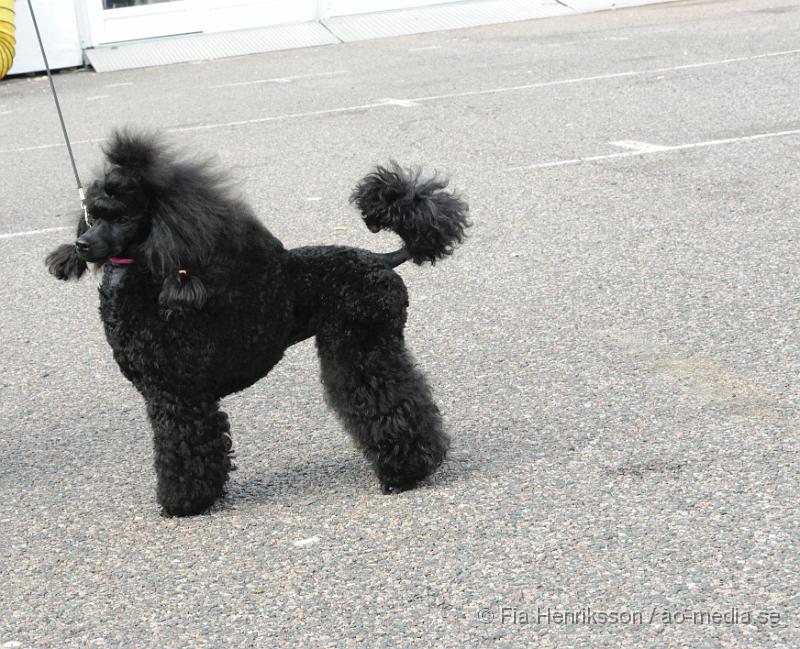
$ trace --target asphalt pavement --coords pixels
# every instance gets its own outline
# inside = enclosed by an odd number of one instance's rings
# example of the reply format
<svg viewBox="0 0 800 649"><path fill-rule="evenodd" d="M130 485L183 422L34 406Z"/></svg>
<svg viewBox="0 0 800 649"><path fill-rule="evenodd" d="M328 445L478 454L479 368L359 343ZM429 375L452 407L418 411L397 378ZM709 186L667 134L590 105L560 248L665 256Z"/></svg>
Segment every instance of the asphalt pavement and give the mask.
<svg viewBox="0 0 800 649"><path fill-rule="evenodd" d="M332 242L389 251L398 243L391 234L371 235L346 200L351 186L375 164L392 158L448 173L472 207L472 235L453 257L433 267L401 267L411 295L407 341L434 388L455 446L436 478L414 491L387 497L323 401L313 343L298 344L263 382L226 400L239 462L225 499L208 514L188 519L161 519L155 499L150 434L141 398L120 374L102 334L94 278L63 285L45 273L44 255L71 236L77 202L46 79L6 79L0 90L0 647L691 647L800 647L800 466L798 462L800 331L800 5L794 0L696 1L99 75L89 71L60 73L56 81L81 172L87 179L100 160L100 144L114 126L129 124L164 130L180 147L217 157L269 228L289 246Z"/></svg>

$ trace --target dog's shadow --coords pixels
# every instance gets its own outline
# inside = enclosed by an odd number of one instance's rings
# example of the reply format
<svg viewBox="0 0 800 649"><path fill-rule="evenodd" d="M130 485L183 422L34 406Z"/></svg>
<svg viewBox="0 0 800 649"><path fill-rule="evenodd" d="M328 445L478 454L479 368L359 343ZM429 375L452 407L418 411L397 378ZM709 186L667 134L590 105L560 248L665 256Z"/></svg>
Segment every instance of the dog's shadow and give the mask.
<svg viewBox="0 0 800 649"><path fill-rule="evenodd" d="M384 497L376 477L365 460L355 453L338 458L336 462L322 461L295 462L279 468L259 468L257 462L250 462L248 468L234 471L231 475L223 498L212 507L211 512L240 509L250 504L262 504L275 503L283 506L308 505L336 494L344 498L371 494L377 497ZM421 482L410 493L419 493L433 489L449 489L463 480L469 474L479 469L466 454L456 451L451 454L435 474Z"/></svg>

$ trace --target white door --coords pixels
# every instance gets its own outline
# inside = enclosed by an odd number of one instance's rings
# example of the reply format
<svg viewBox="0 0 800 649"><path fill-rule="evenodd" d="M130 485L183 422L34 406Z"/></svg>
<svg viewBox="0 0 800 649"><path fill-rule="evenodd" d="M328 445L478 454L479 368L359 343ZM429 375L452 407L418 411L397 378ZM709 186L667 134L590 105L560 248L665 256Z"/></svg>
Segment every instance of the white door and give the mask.
<svg viewBox="0 0 800 649"><path fill-rule="evenodd" d="M318 17L319 0L84 0L85 13L91 36L87 45L93 46L123 41L202 32L214 32L244 29L279 24L312 21Z"/></svg>
<svg viewBox="0 0 800 649"><path fill-rule="evenodd" d="M201 8L204 3L197 0L85 0L85 9L91 35L91 45L99 45L116 42L181 34L202 32L204 13Z"/></svg>
<svg viewBox="0 0 800 649"><path fill-rule="evenodd" d="M312 21L318 18L318 0L198 0L205 6L204 32L228 31L281 24Z"/></svg>

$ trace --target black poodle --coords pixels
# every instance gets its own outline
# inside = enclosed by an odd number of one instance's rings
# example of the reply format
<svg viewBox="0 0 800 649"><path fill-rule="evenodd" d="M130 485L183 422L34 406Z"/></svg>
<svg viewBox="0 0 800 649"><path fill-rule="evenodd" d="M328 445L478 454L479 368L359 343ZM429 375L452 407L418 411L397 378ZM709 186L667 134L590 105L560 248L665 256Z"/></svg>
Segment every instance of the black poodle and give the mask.
<svg viewBox="0 0 800 649"><path fill-rule="evenodd" d="M372 233L386 228L400 235L405 245L395 252L383 254L342 246L313 246L288 250L226 186L224 178L205 162L180 157L155 137L124 131L114 133L105 148L106 166L102 177L87 189L88 216L79 221L76 243L60 246L46 258L49 271L58 279L80 278L90 262L102 267L100 311L108 341L123 374L143 395L153 430L158 500L167 515L195 515L210 506L221 494L232 466L228 416L218 408L220 398L248 387L267 374L289 346L315 335L327 401L372 465L385 492L403 491L431 474L442 462L450 445L430 389L405 347L403 334L408 298L405 284L393 268L408 260L432 263L451 253L464 236L468 206L446 190L446 180L425 178L392 162L365 177L350 195Z"/></svg>

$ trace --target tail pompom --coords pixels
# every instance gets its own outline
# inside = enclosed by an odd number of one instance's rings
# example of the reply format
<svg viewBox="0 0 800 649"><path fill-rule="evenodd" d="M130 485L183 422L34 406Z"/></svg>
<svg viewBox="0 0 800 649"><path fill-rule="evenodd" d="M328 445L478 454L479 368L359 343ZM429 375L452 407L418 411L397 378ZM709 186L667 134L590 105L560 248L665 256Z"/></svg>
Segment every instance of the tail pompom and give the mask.
<svg viewBox="0 0 800 649"><path fill-rule="evenodd" d="M350 201L358 207L368 228L373 232L387 229L395 232L402 238L411 259L418 265L427 261L432 263L452 253L456 245L462 242L466 235L464 230L471 224L467 221L468 205L455 194L445 191L449 181L438 177L422 178L419 170L403 168L396 161L391 161L388 166L378 166L376 170L360 181L351 194Z"/></svg>

